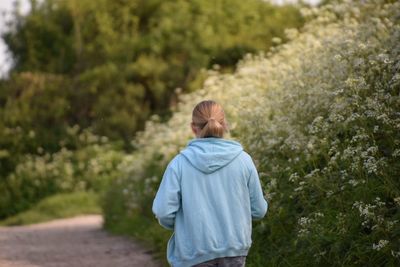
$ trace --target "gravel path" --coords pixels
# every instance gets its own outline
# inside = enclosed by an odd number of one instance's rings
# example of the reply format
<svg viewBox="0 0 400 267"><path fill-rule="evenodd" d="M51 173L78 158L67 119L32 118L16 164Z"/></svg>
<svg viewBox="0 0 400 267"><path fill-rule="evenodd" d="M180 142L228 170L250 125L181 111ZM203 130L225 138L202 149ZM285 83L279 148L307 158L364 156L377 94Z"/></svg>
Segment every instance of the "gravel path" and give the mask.
<svg viewBox="0 0 400 267"><path fill-rule="evenodd" d="M0 227L0 267L116 267L154 267L161 266L152 260L151 253L128 239L123 237L114 236L102 230L102 219L100 215L86 215L72 218L57 220L45 223L31 225L27 226L5 227Z"/></svg>

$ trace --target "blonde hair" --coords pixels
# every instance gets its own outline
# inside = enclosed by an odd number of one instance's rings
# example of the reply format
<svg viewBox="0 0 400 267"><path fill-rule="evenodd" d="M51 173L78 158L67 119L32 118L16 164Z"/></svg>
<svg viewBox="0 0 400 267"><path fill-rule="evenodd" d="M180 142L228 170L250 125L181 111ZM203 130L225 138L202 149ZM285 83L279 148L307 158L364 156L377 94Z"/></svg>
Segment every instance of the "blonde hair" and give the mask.
<svg viewBox="0 0 400 267"><path fill-rule="evenodd" d="M217 104L214 100L204 100L196 105L192 113L192 126L196 127L201 130L197 136L201 138L208 137L223 137L224 133L228 131L228 126L225 117L224 111L221 105Z"/></svg>

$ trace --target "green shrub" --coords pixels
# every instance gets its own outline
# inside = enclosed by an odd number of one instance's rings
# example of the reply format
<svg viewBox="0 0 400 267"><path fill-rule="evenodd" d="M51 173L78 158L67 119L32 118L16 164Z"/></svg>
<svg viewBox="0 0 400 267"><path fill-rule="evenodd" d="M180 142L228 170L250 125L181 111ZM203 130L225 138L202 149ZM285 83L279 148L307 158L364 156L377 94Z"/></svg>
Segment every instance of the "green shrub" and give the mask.
<svg viewBox="0 0 400 267"><path fill-rule="evenodd" d="M116 181L117 186L104 198L107 205L104 209L106 225L111 228L142 217L143 227L149 231L157 224L149 208L166 164L183 147L191 136L189 125L191 112L195 104L204 99L213 98L224 106L231 125L231 136L244 144L245 148L255 159L270 207L267 217L254 225L253 245L247 261L249 266L397 266L400 262L400 186L398 177L400 166L398 158L400 154L400 85L399 66L400 56L399 35L400 2L370 0L357 3L349 2L302 10L305 14L314 18L300 32L295 30L286 31L290 42L276 47L268 55L249 56L239 63L234 75L210 72L202 90L181 97L181 101L169 122L163 123L156 117L147 123L146 130L139 135L135 143L138 151L126 157L127 163L122 168L123 176ZM166 237L159 240L149 236L150 241L166 243ZM139 232L134 229L126 229L130 234ZM125 206L124 210L113 210L119 206Z"/></svg>
<svg viewBox="0 0 400 267"><path fill-rule="evenodd" d="M98 192L102 192L109 185L110 181L119 176L117 167L125 153L116 148L104 138L93 135L90 131L86 130L79 134L75 133L75 127L69 130L72 135L77 135L77 138L81 139L81 148L74 150L70 150L64 147L59 151L51 154L40 150L38 155L25 154L17 165L14 171L4 178L0 179L0 219L27 209L43 198L56 193L91 190Z"/></svg>
<svg viewBox="0 0 400 267"><path fill-rule="evenodd" d="M78 124L83 128L91 126L96 134L107 136L114 140L123 139L128 142L136 130L143 128L144 122L152 112L168 117L168 106L175 100L175 91L177 87L187 92L197 88L197 84L202 81L201 69L217 64L227 68L233 68L236 62L246 53L260 50L268 51L272 37L284 37L283 30L289 27L299 27L304 23L297 7L290 5L276 6L264 1L254 0L225 0L209 1L195 0L191 1L179 0L137 0L125 1L103 0L75 0L63 1L45 0L32 2L32 11L23 17L17 12L3 36L14 61L11 77L4 86L9 92L7 103L14 109L19 109L12 103L19 100L25 91L20 82L27 73L32 76L34 81L42 81L39 87L60 89L58 90L44 90L40 93L41 98L32 99L33 103L44 101L46 105L57 113L46 113L45 109L35 110L39 107L32 104L31 109L23 109L20 113L31 112L28 117L17 117L19 124L32 117L34 122L29 126L40 126L45 129L49 118L57 122L57 118L62 117L70 125ZM63 81L61 85L52 83L52 76L56 76ZM2 101L0 92L0 107ZM50 96L53 101L47 101Z"/></svg>
<svg viewBox="0 0 400 267"><path fill-rule="evenodd" d="M256 0L244 2L239 0L210 2L204 1L142 0L126 1L100 0L95 3L91 0L46 1L31 1L32 9L27 15L21 15L16 9L2 36L13 57L13 67L9 76L0 80L0 219L28 208L43 197L59 192L79 190L83 187L96 190L117 174L116 163L122 150L131 151L130 141L137 130L142 128L150 113L159 113L165 120L169 115L168 106L176 100L175 91L190 91L203 81L205 75L201 69L218 64L228 72L245 53L270 49L272 36L283 36L283 28L302 26L303 20L297 7L291 5L279 6ZM85 128L96 134L95 139L111 139L113 145L88 145L75 133ZM104 173L96 174L97 166L89 165L98 161ZM113 159L107 159L99 154L106 155Z"/></svg>

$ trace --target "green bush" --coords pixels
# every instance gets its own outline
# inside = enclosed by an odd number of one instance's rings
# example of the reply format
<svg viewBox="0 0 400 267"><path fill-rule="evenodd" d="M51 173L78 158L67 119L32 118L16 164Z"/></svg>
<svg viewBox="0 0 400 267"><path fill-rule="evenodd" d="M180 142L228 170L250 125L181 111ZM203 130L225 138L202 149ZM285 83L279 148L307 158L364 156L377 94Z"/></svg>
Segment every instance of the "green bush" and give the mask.
<svg viewBox="0 0 400 267"><path fill-rule="evenodd" d="M26 16L15 10L6 30L2 36L13 57L13 66L9 77L0 80L0 219L29 208L41 199L55 193L79 190L90 190L101 191L115 177L119 176L118 163L127 151L133 150L129 143L136 130L142 129L144 122L151 113L160 113L164 119L169 116L169 104L175 102L175 90L192 91L204 78L203 68L219 66L229 72L244 54L261 50L267 51L272 44L271 37L278 36L285 38L282 31L288 27L299 27L304 22L296 5L275 6L258 0L242 1L197 1L153 0L149 1L77 0L64 1L47 0L43 1L31 1L32 9Z"/></svg>
<svg viewBox="0 0 400 267"><path fill-rule="evenodd" d="M204 99L215 99L224 106L230 122L231 136L244 144L245 148L255 159L270 207L267 217L254 225L253 245L247 261L249 266L395 266L400 264L400 186L398 177L400 149L400 78L399 73L400 45L400 2L370 0L357 3L347 2L303 10L304 14L313 18L300 32L295 30L286 31L290 42L276 47L267 55L249 56L239 63L233 75L210 72L202 90L183 96L171 119L164 124L156 117L147 123L146 128L136 139L137 152L127 156L123 174L106 196L103 209L107 227L114 228L142 219L141 232L149 231L147 239L163 250L168 238L155 239L157 223L149 209L164 169L169 160L184 147L191 136L189 125L191 112L195 104ZM123 229L127 234L140 235L136 229ZM112 208L124 206L124 210Z"/></svg>
<svg viewBox="0 0 400 267"><path fill-rule="evenodd" d="M216 1L148 0L115 1L111 0L76 0L62 1L32 1L32 11L25 16L16 13L3 37L14 60L12 75L2 86L8 93L3 100L0 92L0 108L3 101L13 110L13 125L31 121L29 126L44 129L53 122L61 122L70 125L78 124L81 128L92 127L95 133L116 140L123 139L128 143L136 130L143 128L144 122L150 114L157 113L167 117L169 105L175 100L175 91L178 87L187 92L193 90L204 79L200 69L217 64L229 69L246 53L260 50L268 51L273 37L283 37L284 28L299 27L304 23L296 6L276 6L260 0L220 0ZM26 80L27 73L38 88L46 89L36 93L32 106L24 102L22 108L13 102L28 101L25 91L31 84L21 84L20 80ZM54 134L50 140L58 138L56 130ZM45 106L50 109L38 109Z"/></svg>
<svg viewBox="0 0 400 267"><path fill-rule="evenodd" d="M39 150L38 155L30 154L25 154L17 165L14 171L4 178L0 179L0 218L4 218L31 207L33 205L43 198L53 194L63 192L84 191L91 190L97 192L101 192L105 190L113 179L119 176L117 167L124 156L124 152L120 149L116 149L105 137L101 138L86 130L79 133L76 132L77 128L70 128L68 132L76 138L81 139L81 148L74 150L70 150L65 147L54 153L50 153Z"/></svg>

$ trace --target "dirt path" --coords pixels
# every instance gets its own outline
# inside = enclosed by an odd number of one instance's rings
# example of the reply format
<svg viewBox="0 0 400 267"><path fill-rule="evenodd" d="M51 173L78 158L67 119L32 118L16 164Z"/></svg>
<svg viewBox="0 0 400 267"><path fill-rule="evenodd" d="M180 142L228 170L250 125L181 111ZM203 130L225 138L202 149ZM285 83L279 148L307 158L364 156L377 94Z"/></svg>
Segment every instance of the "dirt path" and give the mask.
<svg viewBox="0 0 400 267"><path fill-rule="evenodd" d="M45 223L26 226L8 227L0 227L0 267L116 267L153 267L160 266L153 261L149 253L138 245L126 238L114 236L101 229L102 219L100 215L88 215L65 219L57 220Z"/></svg>

